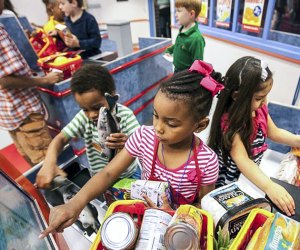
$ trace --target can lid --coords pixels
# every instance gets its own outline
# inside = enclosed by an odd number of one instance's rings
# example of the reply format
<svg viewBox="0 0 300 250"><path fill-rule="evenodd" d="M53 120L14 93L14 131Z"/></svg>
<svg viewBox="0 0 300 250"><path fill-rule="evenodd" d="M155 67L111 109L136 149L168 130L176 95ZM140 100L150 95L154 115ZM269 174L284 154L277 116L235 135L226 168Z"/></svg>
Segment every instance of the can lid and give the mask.
<svg viewBox="0 0 300 250"><path fill-rule="evenodd" d="M165 246L167 249L174 250L190 250L199 249L199 242L200 240L195 229L190 225L183 222L179 222L173 224L169 226L165 234L164 240Z"/></svg>
<svg viewBox="0 0 300 250"><path fill-rule="evenodd" d="M102 244L108 249L113 249L115 250L124 249L132 244L136 237L137 233L137 229L133 220L130 215L125 213L117 212L108 217L104 222L101 228L101 236Z"/></svg>

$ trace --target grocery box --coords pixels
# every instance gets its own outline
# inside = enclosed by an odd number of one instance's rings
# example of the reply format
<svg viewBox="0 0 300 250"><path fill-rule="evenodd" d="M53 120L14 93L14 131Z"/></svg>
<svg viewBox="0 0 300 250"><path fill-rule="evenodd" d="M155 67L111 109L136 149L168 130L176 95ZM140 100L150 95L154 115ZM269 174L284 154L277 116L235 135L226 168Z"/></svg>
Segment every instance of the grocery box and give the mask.
<svg viewBox="0 0 300 250"><path fill-rule="evenodd" d="M144 212L147 208L143 201L137 200L122 200L114 202L110 205L105 215L104 220L108 217L113 213L118 212L123 212L127 213L136 220L137 218L137 224L140 228L142 221ZM202 215L203 219L203 223L200 242L201 250L209 250L213 249L213 234L214 236L213 227L213 219L209 213L201 209L199 209ZM96 238L92 245L90 249L93 250L104 250L101 241L100 229L97 234ZM172 215L174 215L175 211L167 211Z"/></svg>
<svg viewBox="0 0 300 250"><path fill-rule="evenodd" d="M215 228L222 230L222 234L226 235L228 232L231 239L235 238L242 227L248 216L251 211L255 208L265 209L266 210L271 211L271 206L269 201L264 198L257 198L255 199L248 194L240 185L239 183L235 182L216 189L210 192L203 197L201 201L201 207L205 210L209 212L212 216L214 220Z"/></svg>
<svg viewBox="0 0 300 250"><path fill-rule="evenodd" d="M72 34L69 28L66 25L59 23L55 25L55 29L57 30L58 34L61 38L62 39L64 40L66 36L72 37Z"/></svg>
<svg viewBox="0 0 300 250"><path fill-rule="evenodd" d="M70 78L77 69L79 69L83 60L82 59L76 52L65 52L61 53L57 53L43 58L38 59L38 66L40 66L45 73L48 73L52 71L62 71L64 74L64 79Z"/></svg>
<svg viewBox="0 0 300 250"><path fill-rule="evenodd" d="M104 193L104 195L106 202L108 206L111 205L114 201L119 200L126 200L130 199L130 195L131 187L132 183L136 181L136 179L128 178L124 178L119 180L113 185L113 186L107 189Z"/></svg>

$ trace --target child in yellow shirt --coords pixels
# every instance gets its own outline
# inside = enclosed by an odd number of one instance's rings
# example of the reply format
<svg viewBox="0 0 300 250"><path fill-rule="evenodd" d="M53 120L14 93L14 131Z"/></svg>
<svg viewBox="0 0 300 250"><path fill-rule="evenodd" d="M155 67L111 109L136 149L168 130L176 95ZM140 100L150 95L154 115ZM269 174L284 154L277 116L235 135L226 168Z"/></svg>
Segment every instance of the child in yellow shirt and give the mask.
<svg viewBox="0 0 300 250"><path fill-rule="evenodd" d="M60 10L59 6L59 2L56 0L46 0L48 1L44 1L49 19L47 23L43 26L43 29L47 34L52 35L52 32L56 30L55 29L56 24L60 23L63 24L64 22L64 13Z"/></svg>

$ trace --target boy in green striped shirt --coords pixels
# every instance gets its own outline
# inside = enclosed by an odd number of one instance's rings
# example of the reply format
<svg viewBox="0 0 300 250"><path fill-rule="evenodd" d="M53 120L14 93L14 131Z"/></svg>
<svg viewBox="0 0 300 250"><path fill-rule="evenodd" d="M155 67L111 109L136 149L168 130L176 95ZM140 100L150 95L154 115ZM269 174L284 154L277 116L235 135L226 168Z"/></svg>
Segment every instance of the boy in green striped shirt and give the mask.
<svg viewBox="0 0 300 250"><path fill-rule="evenodd" d="M55 176L60 175L64 176L66 175L57 165L57 159L66 144L73 138L84 138L86 146L86 152L89 163L89 168L91 175L95 174L105 167L109 162L108 157L104 154L99 142L97 124L100 108L104 106L110 108L104 95L106 93L114 95L116 90L113 78L107 69L98 65L85 65L75 72L71 80L71 89L75 99L81 109L77 114L50 143L43 165L37 175L36 184L41 188L47 188ZM112 134L106 139L106 145L112 149L122 149L128 137L140 126L135 116L131 110L121 104L117 103L117 110L116 115L120 123L120 132ZM137 162L133 162L125 172L121 175L121 179L127 177L140 179L140 169Z"/></svg>

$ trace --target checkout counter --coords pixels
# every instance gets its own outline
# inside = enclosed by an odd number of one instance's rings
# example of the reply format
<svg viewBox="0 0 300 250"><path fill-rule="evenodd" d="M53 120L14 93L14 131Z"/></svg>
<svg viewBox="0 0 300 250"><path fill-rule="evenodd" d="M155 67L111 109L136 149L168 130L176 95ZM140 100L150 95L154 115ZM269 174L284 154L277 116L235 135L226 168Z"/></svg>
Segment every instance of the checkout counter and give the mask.
<svg viewBox="0 0 300 250"><path fill-rule="evenodd" d="M119 102L132 109L140 124L152 124L152 103L159 84L163 80L167 78L172 72L172 64L163 58L163 53L166 48L171 45L171 39L155 38L139 38L139 46L140 50L123 57L108 61L103 60L103 55L107 56L107 51L102 53L84 61L84 63L100 64L108 69L111 73L115 81L117 91L120 95L120 100ZM70 89L70 79L67 79L57 84L53 85L48 88L39 88L40 93L45 106L47 122L54 134L60 131L79 111L79 107L75 101ZM75 154L79 156L82 164L86 165L87 161L84 155L84 143L82 139L77 141L72 141L71 144L74 150Z"/></svg>
<svg viewBox="0 0 300 250"><path fill-rule="evenodd" d="M163 58L163 53L165 49L171 45L171 40L163 38L139 38L139 50L117 58L117 50L116 43L108 39L107 35L103 33L102 45L101 47L102 53L86 60L82 63L93 64L98 64L107 68L111 73L115 81L117 91L120 95L119 102L132 109L140 124L152 124L152 103L158 87L161 81L168 78L173 72L172 64ZM67 79L54 85L39 89L40 94L44 105L47 123L54 137L71 120L80 109L75 101L70 89L70 79ZM58 160L58 165L68 173L68 179L77 187L83 186L90 177L86 168L88 163L85 154L85 145L83 140L77 140L71 142L63 151ZM54 206L64 202L64 193L74 191L59 188L49 195L44 192L44 196L32 186L35 181L36 175L42 164L38 164L23 174L19 173L12 167L4 167L9 165L10 162L0 163L0 169L5 173L9 173L12 182L17 182L21 179L25 182L25 186L30 186L30 197L32 192L45 211L44 217L47 222L49 214L49 209L48 205ZM27 38L19 22L15 16L11 15L2 15L0 18L0 23L4 25L9 34L16 43L21 52L32 69L38 74L42 74L41 70L37 67L36 63L38 58ZM53 244L57 245L59 249L68 249L68 244L70 249L88 249L96 235L94 232L90 232L84 227L74 224L74 226L66 229L62 237L55 235L55 240ZM102 197L91 202L91 207L96 209L96 218L101 223L106 211L105 203ZM61 244L59 237L63 238ZM21 21L26 24L26 19ZM48 249L58 249L54 247ZM44 198L47 198L47 204ZM57 192L57 196L53 195Z"/></svg>

